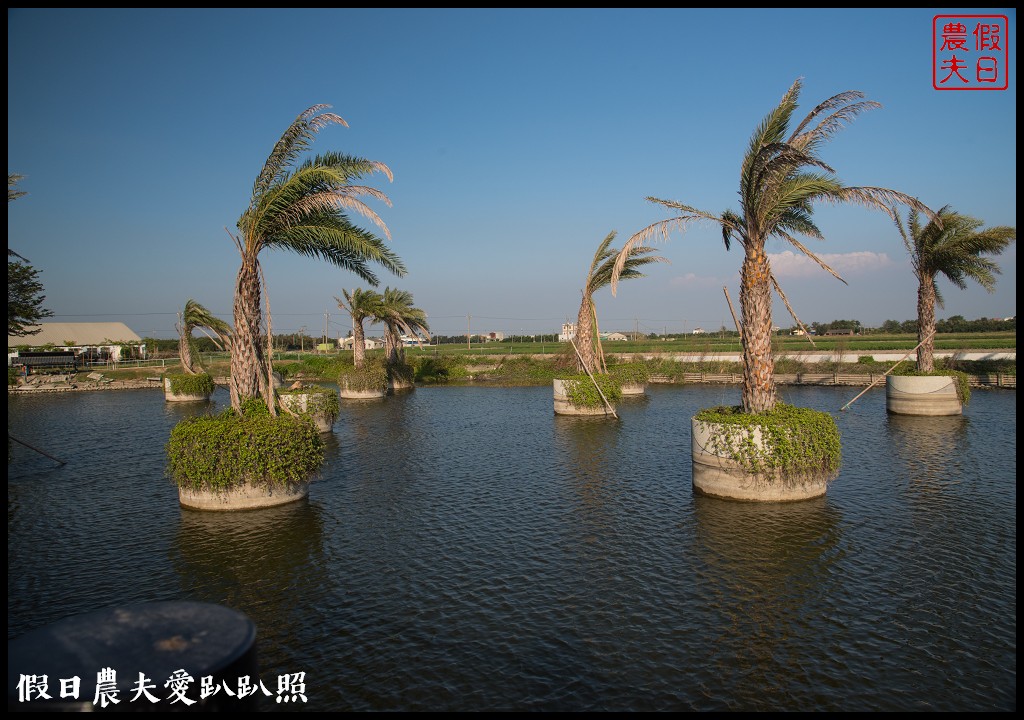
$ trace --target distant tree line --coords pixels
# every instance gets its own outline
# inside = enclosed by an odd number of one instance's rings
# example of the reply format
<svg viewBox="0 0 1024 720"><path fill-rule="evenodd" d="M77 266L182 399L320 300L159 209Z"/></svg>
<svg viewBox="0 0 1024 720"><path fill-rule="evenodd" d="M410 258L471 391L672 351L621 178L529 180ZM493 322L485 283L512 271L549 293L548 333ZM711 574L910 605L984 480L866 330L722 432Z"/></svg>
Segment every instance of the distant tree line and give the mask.
<svg viewBox="0 0 1024 720"><path fill-rule="evenodd" d="M981 318L973 320L968 320L959 314L946 319L936 321L936 333L975 333L1009 331L1016 331L1016 320L1015 316L1008 319L994 318ZM886 320L881 327L874 331L888 334L903 333L917 334L918 326L917 320L898 321L894 320Z"/></svg>

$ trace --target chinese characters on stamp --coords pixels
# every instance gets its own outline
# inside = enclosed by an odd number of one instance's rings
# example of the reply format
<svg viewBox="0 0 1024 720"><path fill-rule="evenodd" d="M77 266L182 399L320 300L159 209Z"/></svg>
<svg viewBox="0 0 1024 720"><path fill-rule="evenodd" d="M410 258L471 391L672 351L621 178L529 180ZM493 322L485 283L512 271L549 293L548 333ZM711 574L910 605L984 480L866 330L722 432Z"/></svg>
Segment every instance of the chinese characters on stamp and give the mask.
<svg viewBox="0 0 1024 720"><path fill-rule="evenodd" d="M1009 58L1009 25L1007 16L1003 15L936 15L933 19L933 88L937 90L1004 90L1008 88Z"/></svg>

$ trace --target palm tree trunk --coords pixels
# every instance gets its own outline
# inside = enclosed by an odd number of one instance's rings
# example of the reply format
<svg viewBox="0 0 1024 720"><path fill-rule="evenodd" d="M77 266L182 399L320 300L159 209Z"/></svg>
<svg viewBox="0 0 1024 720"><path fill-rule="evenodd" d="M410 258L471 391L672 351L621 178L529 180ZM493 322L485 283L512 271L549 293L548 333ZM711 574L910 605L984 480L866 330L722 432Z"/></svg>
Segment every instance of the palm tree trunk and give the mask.
<svg viewBox="0 0 1024 720"><path fill-rule="evenodd" d="M183 323L179 328L179 356L183 372L187 374L198 374L194 367L194 362L190 339L190 335Z"/></svg>
<svg viewBox="0 0 1024 720"><path fill-rule="evenodd" d="M596 346L596 352L597 358L595 362L599 364L600 372L606 374L608 373L605 356L603 350L603 346L601 341L599 325L596 312L596 305L592 304L592 314L594 326L594 334Z"/></svg>
<svg viewBox="0 0 1024 720"><path fill-rule="evenodd" d="M363 327L362 320L355 320L353 324L353 362L355 368L362 368L365 363L365 335Z"/></svg>
<svg viewBox="0 0 1024 720"><path fill-rule="evenodd" d="M576 343L579 354L579 371L593 373L597 371L596 364L596 356L594 344L593 309L591 298L584 292L577 319L576 330Z"/></svg>
<svg viewBox="0 0 1024 720"><path fill-rule="evenodd" d="M385 332L385 354L386 364L393 365L398 362L398 353L397 346L400 341L397 330L391 325L387 325Z"/></svg>
<svg viewBox="0 0 1024 720"><path fill-rule="evenodd" d="M235 335L232 344L230 368L231 374L230 382L232 407L237 411L241 411L241 404L244 400L260 396L261 375L263 350L260 344L260 289L258 263L254 260L244 259L237 276L233 310Z"/></svg>
<svg viewBox="0 0 1024 720"><path fill-rule="evenodd" d="M770 268L762 246L748 241L742 268L740 298L742 318L743 373L742 404L745 413L760 413L773 409L777 402L774 378L774 360L771 344L772 317L771 313Z"/></svg>
<svg viewBox="0 0 1024 720"><path fill-rule="evenodd" d="M918 338L920 345L917 352L917 370L923 372L931 372L934 368L934 332L936 324L935 317L935 307L936 299L934 278L930 276L924 276L920 278L917 307L918 311Z"/></svg>

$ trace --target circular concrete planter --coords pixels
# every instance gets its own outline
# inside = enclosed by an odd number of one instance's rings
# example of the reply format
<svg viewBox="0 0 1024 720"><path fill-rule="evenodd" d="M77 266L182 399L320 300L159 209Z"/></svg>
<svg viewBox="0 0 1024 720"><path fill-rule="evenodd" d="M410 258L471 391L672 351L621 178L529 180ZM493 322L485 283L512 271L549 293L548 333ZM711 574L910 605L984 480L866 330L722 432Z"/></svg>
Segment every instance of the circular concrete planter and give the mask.
<svg viewBox="0 0 1024 720"><path fill-rule="evenodd" d="M179 487L179 501L181 506L199 510L216 511L236 511L271 507L297 501L308 496L309 482L283 487L270 487L263 485L258 486L246 483L222 491L200 490Z"/></svg>
<svg viewBox="0 0 1024 720"><path fill-rule="evenodd" d="M168 402L205 402L210 400L212 393L196 394L176 394L171 391L171 379L164 377L164 388L165 400Z"/></svg>
<svg viewBox="0 0 1024 720"><path fill-rule="evenodd" d="M376 399L384 398L388 392L388 388L364 390L366 389L350 389L346 378L339 379L339 394L341 399L361 400Z"/></svg>
<svg viewBox="0 0 1024 720"><path fill-rule="evenodd" d="M333 413L323 412L310 412L309 408L316 400L317 393L280 393L279 400L291 411L301 415L308 414L320 432L324 433L332 431L337 415Z"/></svg>
<svg viewBox="0 0 1024 720"><path fill-rule="evenodd" d="M645 394L646 384L637 383L633 384L623 384L621 387L622 396L636 396Z"/></svg>
<svg viewBox="0 0 1024 720"><path fill-rule="evenodd" d="M409 381L397 378L393 378L389 380L389 392L402 392L414 389L415 387L414 382Z"/></svg>
<svg viewBox="0 0 1024 720"><path fill-rule="evenodd" d="M958 396L955 376L899 376L887 375L886 380L886 411L893 414L926 416L962 415L962 405Z"/></svg>
<svg viewBox="0 0 1024 720"><path fill-rule="evenodd" d="M767 473L751 473L726 450L716 450L715 436L737 431L735 427L716 423L706 422L691 418L691 447L694 490L702 494L726 499L763 502L783 502L803 500L819 497L826 493L827 482L832 478L823 472L820 477L810 476L794 480L778 470ZM764 442L760 429L755 427L748 430L740 430L754 446L764 448Z"/></svg>
<svg viewBox="0 0 1024 720"><path fill-rule="evenodd" d="M553 386L554 413L558 415L579 416L604 416L610 414L605 405L591 406L579 406L572 403L569 399L565 389L565 381L560 379L553 379Z"/></svg>

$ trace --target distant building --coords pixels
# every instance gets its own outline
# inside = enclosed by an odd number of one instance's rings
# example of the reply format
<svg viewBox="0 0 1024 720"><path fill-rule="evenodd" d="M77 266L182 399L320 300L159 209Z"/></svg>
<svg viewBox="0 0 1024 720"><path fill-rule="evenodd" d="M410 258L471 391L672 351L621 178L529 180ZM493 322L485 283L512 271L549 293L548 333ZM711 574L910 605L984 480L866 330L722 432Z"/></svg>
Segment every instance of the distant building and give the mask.
<svg viewBox="0 0 1024 720"><path fill-rule="evenodd" d="M574 323L563 323L561 332L558 338L560 342L568 342L576 337L576 327Z"/></svg>
<svg viewBox="0 0 1024 720"><path fill-rule="evenodd" d="M707 332L700 327L696 327L692 332L693 335L707 334L705 333Z"/></svg>
<svg viewBox="0 0 1024 720"><path fill-rule="evenodd" d="M600 337L604 340L613 341L628 341L628 336L622 333L618 332L613 332L611 333L602 333Z"/></svg>
<svg viewBox="0 0 1024 720"><path fill-rule="evenodd" d="M504 333L498 332L491 332L487 334L482 336L485 342L499 342L504 340Z"/></svg>
<svg viewBox="0 0 1024 720"><path fill-rule="evenodd" d="M39 333L22 337L8 335L9 359L13 348L28 346L30 350L49 349L73 352L84 359L89 360L118 362L133 356L144 359L146 355L145 345L141 338L123 323L117 322L98 322L76 323L52 322L32 326L28 329L40 329Z"/></svg>
<svg viewBox="0 0 1024 720"><path fill-rule="evenodd" d="M796 328L791 331L791 335L794 336L804 336L805 334L804 330L797 328Z"/></svg>
<svg viewBox="0 0 1024 720"><path fill-rule="evenodd" d="M382 338L365 337L364 340L364 345L366 350L379 349L384 347L384 343ZM338 339L338 347L343 350L347 349L351 351L354 340L353 336Z"/></svg>

